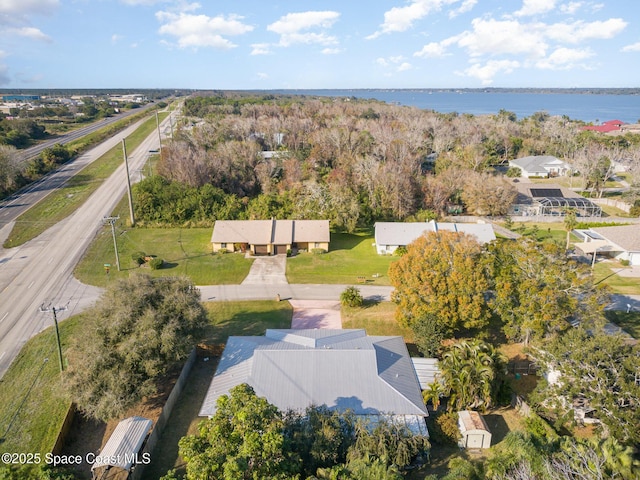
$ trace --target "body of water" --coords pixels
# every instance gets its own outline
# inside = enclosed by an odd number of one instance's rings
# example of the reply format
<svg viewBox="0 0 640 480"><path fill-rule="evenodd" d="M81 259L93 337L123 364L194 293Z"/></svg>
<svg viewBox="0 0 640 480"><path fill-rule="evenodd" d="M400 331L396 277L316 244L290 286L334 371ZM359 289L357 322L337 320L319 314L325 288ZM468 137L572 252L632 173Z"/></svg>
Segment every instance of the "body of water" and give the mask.
<svg viewBox="0 0 640 480"><path fill-rule="evenodd" d="M580 120L597 124L614 119L629 123L638 123L640 116L640 95L584 94L515 92L511 93L496 92L460 91L398 90L353 89L341 90L279 90L272 93L296 94L314 96L330 96L351 97L380 100L388 103L415 107L445 113L457 112L476 115L495 114L502 109L515 113L520 120L537 112L544 111L551 115L565 115L574 120Z"/></svg>

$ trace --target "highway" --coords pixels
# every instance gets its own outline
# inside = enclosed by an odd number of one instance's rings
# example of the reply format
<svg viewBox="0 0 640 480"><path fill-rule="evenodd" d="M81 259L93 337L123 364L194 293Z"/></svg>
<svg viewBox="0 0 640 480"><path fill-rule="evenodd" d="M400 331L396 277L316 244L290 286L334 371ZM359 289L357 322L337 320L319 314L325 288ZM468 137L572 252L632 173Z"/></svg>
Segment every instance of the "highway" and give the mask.
<svg viewBox="0 0 640 480"><path fill-rule="evenodd" d="M109 215L127 189L124 162L108 180L72 215L24 245L9 249L0 249L0 379L26 341L41 330L53 324L53 314L39 311L41 305L68 308L57 315L59 321L81 311L94 302L101 292L97 288L80 284L73 276L73 269L103 224L103 217ZM60 173L63 178L52 175L0 207L0 243L4 241L11 229L16 212L33 204L32 198L52 189L73 172L71 164L64 167ZM158 133L154 131L135 151L128 151L129 169L133 180L140 176L132 173L142 169L151 149L159 149ZM137 125L133 125L82 156L85 164L95 160L134 131ZM161 130L165 129L169 121L168 116L161 126Z"/></svg>
<svg viewBox="0 0 640 480"><path fill-rule="evenodd" d="M128 117L142 112L155 106L152 102L140 108L131 110L90 124L63 135L58 136L54 138L43 141L32 147L19 151L18 156L21 163L37 156L44 150L58 144L65 144L83 137L109 125L124 119Z"/></svg>

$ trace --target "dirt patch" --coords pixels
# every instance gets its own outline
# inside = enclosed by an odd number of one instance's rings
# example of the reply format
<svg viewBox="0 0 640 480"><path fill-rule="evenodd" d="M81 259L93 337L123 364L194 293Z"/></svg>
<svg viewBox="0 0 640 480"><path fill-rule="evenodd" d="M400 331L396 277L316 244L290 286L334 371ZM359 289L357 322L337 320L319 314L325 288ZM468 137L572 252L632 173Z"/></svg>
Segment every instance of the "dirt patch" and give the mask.
<svg viewBox="0 0 640 480"><path fill-rule="evenodd" d="M133 416L139 416L150 419L155 423L161 414L164 405L180 373L180 368L175 368L156 383L157 393L150 397L146 398L138 405L128 410L121 419L103 422L88 418L80 412L76 413L62 451L62 455L79 455L85 458L88 453L99 453L115 429L120 420ZM91 464L84 462L74 470L79 479L91 479ZM108 479L116 479L121 477L114 475L109 475Z"/></svg>

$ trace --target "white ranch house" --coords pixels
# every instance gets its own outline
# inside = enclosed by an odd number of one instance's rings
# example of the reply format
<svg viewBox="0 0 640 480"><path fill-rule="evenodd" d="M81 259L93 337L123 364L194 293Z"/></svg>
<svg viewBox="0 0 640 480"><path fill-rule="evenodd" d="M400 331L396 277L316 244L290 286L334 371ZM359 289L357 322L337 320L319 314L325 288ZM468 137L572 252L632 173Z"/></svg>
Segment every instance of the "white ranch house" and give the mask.
<svg viewBox="0 0 640 480"><path fill-rule="evenodd" d="M509 161L509 167L515 167L521 169L521 176L526 178L535 177L541 177L546 178L564 175L568 173L571 167L570 165L554 156L529 156Z"/></svg>

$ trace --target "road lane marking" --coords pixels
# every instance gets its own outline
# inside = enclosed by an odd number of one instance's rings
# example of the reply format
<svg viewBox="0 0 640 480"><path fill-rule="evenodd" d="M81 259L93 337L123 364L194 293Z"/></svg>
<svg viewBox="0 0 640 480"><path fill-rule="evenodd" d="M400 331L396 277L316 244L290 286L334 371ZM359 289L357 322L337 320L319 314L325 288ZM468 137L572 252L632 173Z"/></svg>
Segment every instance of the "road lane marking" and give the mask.
<svg viewBox="0 0 640 480"><path fill-rule="evenodd" d="M28 288L29 289L33 286L34 282L33 280L29 285Z"/></svg>
<svg viewBox="0 0 640 480"><path fill-rule="evenodd" d="M2 318L1 320L0 318L0 322L4 321L4 319L8 316L8 312L6 312Z"/></svg>
<svg viewBox="0 0 640 480"><path fill-rule="evenodd" d="M3 360L1 359L5 356L6 352L3 352L0 356L0 360Z"/></svg>

